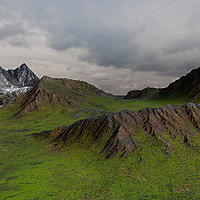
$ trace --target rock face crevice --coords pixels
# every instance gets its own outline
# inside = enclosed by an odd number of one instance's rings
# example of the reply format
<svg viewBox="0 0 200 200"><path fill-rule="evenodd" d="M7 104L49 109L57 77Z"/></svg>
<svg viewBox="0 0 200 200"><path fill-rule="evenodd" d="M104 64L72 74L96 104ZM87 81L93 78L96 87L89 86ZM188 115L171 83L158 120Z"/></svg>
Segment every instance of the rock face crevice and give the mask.
<svg viewBox="0 0 200 200"><path fill-rule="evenodd" d="M54 132L53 142L55 145L62 144L62 145L76 143L88 145L95 145L101 147L101 152L105 154L106 158L116 154L120 156L123 156L134 151L137 147L143 148L143 142L139 139L142 132L149 137L159 145L164 153L170 154L177 146L174 146L172 141L176 140L185 146L186 142L187 137L187 145L192 141L192 137L196 135L200 136L200 105L189 103L188 104L181 106L168 105L161 108L146 108L142 110L134 112L130 111L124 111L111 115L103 115L96 118L91 118L79 121L68 127L62 127L62 131L58 128L50 132L52 137Z"/></svg>

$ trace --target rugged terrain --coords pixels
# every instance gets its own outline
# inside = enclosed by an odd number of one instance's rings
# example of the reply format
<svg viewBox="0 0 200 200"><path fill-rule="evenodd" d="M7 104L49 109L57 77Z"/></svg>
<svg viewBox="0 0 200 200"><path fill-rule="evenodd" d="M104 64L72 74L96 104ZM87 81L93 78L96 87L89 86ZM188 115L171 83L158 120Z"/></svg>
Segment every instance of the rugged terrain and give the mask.
<svg viewBox="0 0 200 200"><path fill-rule="evenodd" d="M170 144L170 139L179 141L184 145L191 145L194 136L199 136L200 126L200 105L189 103L182 106L176 106L168 105L161 108L146 108L142 110L134 112L128 111L124 111L111 115L103 115L96 118L91 118L79 121L68 127L59 127L52 131L42 133L47 137L48 133L56 144L71 144L76 142L89 145L102 146L101 152L105 153L107 158L114 154L118 154L120 156L133 152L137 148L143 148L143 144L138 139L139 135L144 132L159 144L163 152L168 154L177 147Z"/></svg>
<svg viewBox="0 0 200 200"><path fill-rule="evenodd" d="M6 105L12 103L14 103L17 97L31 89L39 80L39 78L33 73L31 69L29 69L27 65L24 63L17 68L13 70L12 69L6 70L1 67L0 68L0 106Z"/></svg>
<svg viewBox="0 0 200 200"><path fill-rule="evenodd" d="M13 70L11 69L6 70L1 67L0 68L0 85L1 89L4 88L12 88L16 87L21 88L27 86L31 86L35 85L38 81L39 79L25 63L21 65L19 65L21 66Z"/></svg>
<svg viewBox="0 0 200 200"><path fill-rule="evenodd" d="M149 98L134 100L125 100L114 97L85 82L66 79L56 79L44 76L31 90L19 97L15 103L0 110L0 199L7 199L131 199L145 200L156 199L199 199L200 171L200 123L200 108L199 104L187 103L189 99L181 98L161 98L157 99Z"/></svg>
<svg viewBox="0 0 200 200"><path fill-rule="evenodd" d="M87 106L89 99L97 96L104 98L115 98L110 94L106 93L103 91L83 81L79 81L68 79L63 78L57 79L59 78L52 78L44 75L37 85L28 92L23 95L19 98L17 100L20 109L16 115L16 116L21 117L33 111L41 110L39 109L46 104L50 104L53 107L57 107L62 106L69 109L69 111L75 108L78 109L82 109L87 108Z"/></svg>

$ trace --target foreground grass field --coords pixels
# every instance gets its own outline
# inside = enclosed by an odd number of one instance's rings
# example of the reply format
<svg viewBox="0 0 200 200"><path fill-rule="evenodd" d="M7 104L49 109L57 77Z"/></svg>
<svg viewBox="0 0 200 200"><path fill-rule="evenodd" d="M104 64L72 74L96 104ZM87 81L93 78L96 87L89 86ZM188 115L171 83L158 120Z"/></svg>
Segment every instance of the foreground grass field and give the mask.
<svg viewBox="0 0 200 200"><path fill-rule="evenodd" d="M176 145L176 150L170 155L166 155L161 152L159 146L147 135L142 132L137 140L145 143L144 150L138 149L130 156L126 158L114 158L106 160L103 155L98 153L100 149L94 149L78 146L78 144L73 144L62 149L54 148L48 141L37 138L33 138L30 134L54 128L61 125L69 125L80 119L101 114L103 112L115 112L126 109L135 111L147 107L160 107L170 103L180 105L187 102L169 100L163 101L137 100L116 100L95 97L88 100L91 110L86 111L72 110L69 111L62 107L53 110L49 105L44 106L42 110L28 114L30 115L17 119L12 117L16 112L16 107L12 107L8 109L0 111L0 199L56 199L144 199L199 199L200 193L200 159L198 150L192 149L173 140L172 143ZM101 112L93 112L100 109Z"/></svg>

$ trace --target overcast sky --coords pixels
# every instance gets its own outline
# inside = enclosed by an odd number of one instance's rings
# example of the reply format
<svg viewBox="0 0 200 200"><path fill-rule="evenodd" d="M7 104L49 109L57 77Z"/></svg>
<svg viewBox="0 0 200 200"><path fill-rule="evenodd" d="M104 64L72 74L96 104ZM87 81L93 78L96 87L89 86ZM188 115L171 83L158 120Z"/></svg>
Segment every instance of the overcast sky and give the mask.
<svg viewBox="0 0 200 200"><path fill-rule="evenodd" d="M84 80L106 91L116 94L124 94L133 89L140 89L148 86L159 87L167 86L170 82L183 75L192 69L200 66L200 0L102 0L0 0L0 66L7 68L14 68L25 62L39 77L46 75L54 77L64 77L74 79Z"/></svg>

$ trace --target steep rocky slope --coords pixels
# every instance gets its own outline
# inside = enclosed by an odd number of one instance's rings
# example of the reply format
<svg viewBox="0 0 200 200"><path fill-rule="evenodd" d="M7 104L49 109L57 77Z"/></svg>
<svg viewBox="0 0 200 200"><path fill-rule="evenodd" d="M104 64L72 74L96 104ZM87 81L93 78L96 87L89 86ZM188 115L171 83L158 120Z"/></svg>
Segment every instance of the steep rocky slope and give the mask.
<svg viewBox="0 0 200 200"><path fill-rule="evenodd" d="M98 96L102 97L115 98L110 94L104 92L104 91L100 90L92 85L85 82L62 78L53 78L46 76L44 76L33 89L23 95L18 99L17 98L17 103L20 104L20 109L16 115L17 117L21 117L33 111L39 110L43 105L47 103L54 107L61 105L69 108L70 109L77 108L81 109L86 107L85 104L87 104L88 98Z"/></svg>
<svg viewBox="0 0 200 200"><path fill-rule="evenodd" d="M16 99L21 95L25 93L31 89L31 87L29 86L25 86L27 87L17 88L4 88L4 89L2 92L0 89L0 106L2 107L7 105L11 105L11 104L15 103Z"/></svg>
<svg viewBox="0 0 200 200"><path fill-rule="evenodd" d="M9 104L13 104L16 100L16 99L18 96L19 95L14 92L4 93L0 92L0 107L2 107Z"/></svg>
<svg viewBox="0 0 200 200"><path fill-rule="evenodd" d="M56 145L61 144L63 145L76 143L83 144L90 146L101 146L101 152L105 153L107 158L115 154L122 156L132 152L137 148L143 148L143 142L139 137L143 133L148 137L152 138L152 141L155 141L156 145L159 145L163 153L168 154L176 148L172 141L178 141L183 145L190 146L194 137L200 135L200 105L189 103L182 106L176 106L168 105L161 108L146 108L142 110L134 112L128 111L124 111L111 115L103 115L96 118L91 118L79 121L68 127L59 127L52 131L45 132L41 133L46 137L50 136Z"/></svg>
<svg viewBox="0 0 200 200"><path fill-rule="evenodd" d="M13 70L9 69L10 70L6 70L1 67L0 68L0 106L6 105L9 104L14 103L17 97L22 94L26 92L32 88L39 80L39 78L33 73L31 69L28 68L26 64L22 64L21 66Z"/></svg>
<svg viewBox="0 0 200 200"><path fill-rule="evenodd" d="M129 91L125 97L124 98L124 99L128 99L141 98L150 97L154 95L160 91L160 89L158 88L154 88L149 87L145 88L141 90L133 90Z"/></svg>
<svg viewBox="0 0 200 200"><path fill-rule="evenodd" d="M21 66L13 70L12 69L6 70L1 67L0 68L0 89L7 88L15 88L15 87L19 88L27 86L32 86L36 84L39 80L39 79L25 63L21 65L19 65Z"/></svg>

